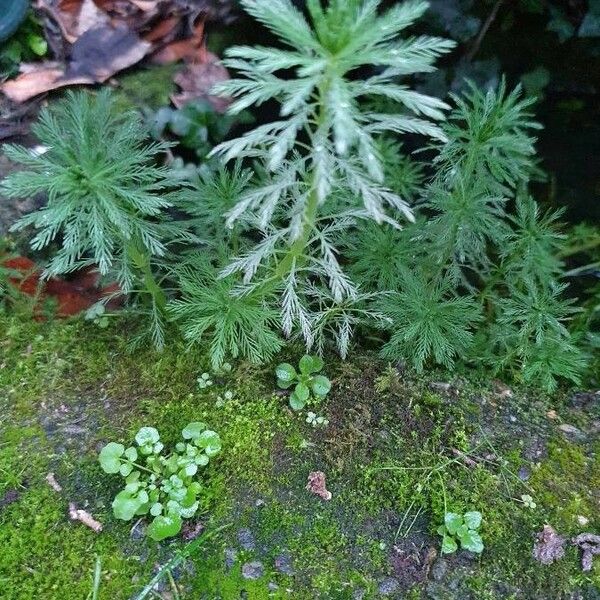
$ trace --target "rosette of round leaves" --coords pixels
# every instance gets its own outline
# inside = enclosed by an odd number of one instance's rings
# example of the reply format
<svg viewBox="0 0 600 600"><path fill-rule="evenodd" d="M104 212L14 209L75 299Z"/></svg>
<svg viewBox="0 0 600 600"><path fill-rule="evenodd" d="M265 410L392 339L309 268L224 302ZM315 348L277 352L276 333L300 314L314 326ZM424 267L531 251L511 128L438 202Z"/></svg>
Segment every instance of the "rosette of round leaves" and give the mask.
<svg viewBox="0 0 600 600"><path fill-rule="evenodd" d="M182 431L183 441L176 444L174 451L169 454L163 453L164 445L160 440L159 432L154 427L142 427L135 436L135 446L126 447L119 443L111 442L102 448L99 457L101 468L108 474L119 474L125 478L125 487L115 497L112 504L114 517L127 521L139 516L150 514L153 518L147 530L148 536L157 541L177 535L181 529L183 520L194 516L199 506L199 496L202 490L201 484L195 478L200 467L206 466L221 450L220 436L200 422L191 422Z"/></svg>
<svg viewBox="0 0 600 600"><path fill-rule="evenodd" d="M442 553L453 553L458 549L459 543L461 548L478 554L482 552L484 548L483 542L478 530L482 521L482 516L480 512L476 511L471 511L463 514L462 516L456 513L449 512L445 513L444 524L439 526L437 531L442 537Z"/></svg>
<svg viewBox="0 0 600 600"><path fill-rule="evenodd" d="M279 387L283 389L287 389L294 385L294 389L289 398L290 405L293 409L298 411L303 409L312 400L322 400L329 392L331 388L331 383L329 379L323 375L318 374L322 369L324 365L323 360L318 356L305 355L300 359L297 371L292 364L286 363L281 363L276 368L276 376Z"/></svg>

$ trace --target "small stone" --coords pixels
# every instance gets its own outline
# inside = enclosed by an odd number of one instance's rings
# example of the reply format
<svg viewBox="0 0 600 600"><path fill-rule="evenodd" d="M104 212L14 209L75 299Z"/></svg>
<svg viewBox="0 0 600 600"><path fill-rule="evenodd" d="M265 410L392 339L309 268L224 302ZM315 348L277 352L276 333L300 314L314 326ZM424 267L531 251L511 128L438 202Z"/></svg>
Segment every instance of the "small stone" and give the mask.
<svg viewBox="0 0 600 600"><path fill-rule="evenodd" d="M564 423L558 426L559 430L564 434L566 438L573 442L578 442L585 441L586 437L585 433L573 425Z"/></svg>
<svg viewBox="0 0 600 600"><path fill-rule="evenodd" d="M268 583L268 587L267 585L269 591L276 591L280 588L279 587L276 583L271 581L271 582Z"/></svg>
<svg viewBox="0 0 600 600"><path fill-rule="evenodd" d="M231 570L235 564L237 560L237 550L230 548L226 548L224 552L225 556L225 567L227 571Z"/></svg>
<svg viewBox="0 0 600 600"><path fill-rule="evenodd" d="M448 565L447 560L439 558L432 564L431 573L432 578L436 581L441 581L445 576L447 571Z"/></svg>
<svg viewBox="0 0 600 600"><path fill-rule="evenodd" d="M142 521L140 520L133 526L130 532L130 538L135 541L139 541L143 540L146 536L146 527Z"/></svg>
<svg viewBox="0 0 600 600"><path fill-rule="evenodd" d="M248 551L252 551L256 549L256 544L254 536L251 530L247 528L241 528L237 533L237 538L240 545L244 550Z"/></svg>
<svg viewBox="0 0 600 600"><path fill-rule="evenodd" d="M266 504L264 500L262 499L257 499L255 503L255 507L258 508L263 508Z"/></svg>
<svg viewBox="0 0 600 600"><path fill-rule="evenodd" d="M364 599L366 595L366 590L363 588L359 588L353 592L352 599L353 600L364 600Z"/></svg>
<svg viewBox="0 0 600 600"><path fill-rule="evenodd" d="M381 581L378 587L378 590L381 596L388 596L393 594L398 591L399 587L399 583L397 579L391 577L387 577Z"/></svg>
<svg viewBox="0 0 600 600"><path fill-rule="evenodd" d="M589 521L590 520L586 517L582 515L578 515L577 517L577 521L580 526L584 527L588 525Z"/></svg>
<svg viewBox="0 0 600 600"><path fill-rule="evenodd" d="M525 466L523 466L519 469L518 474L518 476L521 481L526 481L530 478L531 474L531 472L529 468Z"/></svg>
<svg viewBox="0 0 600 600"><path fill-rule="evenodd" d="M275 558L274 564L276 569L281 573L285 575L292 576L295 574L295 571L292 564L292 558L289 554L283 553Z"/></svg>
<svg viewBox="0 0 600 600"><path fill-rule="evenodd" d="M252 580L256 580L261 578L264 574L264 566L262 562L258 561L246 562L242 567L242 575L244 579Z"/></svg>

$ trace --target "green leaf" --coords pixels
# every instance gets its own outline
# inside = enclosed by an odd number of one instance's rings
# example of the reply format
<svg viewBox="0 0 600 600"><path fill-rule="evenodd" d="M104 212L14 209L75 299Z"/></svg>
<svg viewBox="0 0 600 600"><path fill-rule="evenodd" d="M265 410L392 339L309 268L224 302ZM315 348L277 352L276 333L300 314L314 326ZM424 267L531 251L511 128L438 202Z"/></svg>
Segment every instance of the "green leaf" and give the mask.
<svg viewBox="0 0 600 600"><path fill-rule="evenodd" d="M448 535L444 535L442 542L441 552L444 554L449 554L454 552L459 548L454 538Z"/></svg>
<svg viewBox="0 0 600 600"><path fill-rule="evenodd" d="M117 494L112 504L114 516L118 519L127 521L132 519L143 504L138 497L127 491L123 490Z"/></svg>
<svg viewBox="0 0 600 600"><path fill-rule="evenodd" d="M125 450L124 455L128 460L133 461L131 462L136 461L138 456L137 451L134 447L129 447Z"/></svg>
<svg viewBox="0 0 600 600"><path fill-rule="evenodd" d="M27 35L27 45L36 55L41 56L45 55L47 51L48 47L46 40L42 36L35 34L31 33Z"/></svg>
<svg viewBox="0 0 600 600"><path fill-rule="evenodd" d="M318 372L323 368L323 360L319 356L305 355L300 359L299 366L301 373L306 375Z"/></svg>
<svg viewBox="0 0 600 600"><path fill-rule="evenodd" d="M453 535L456 534L459 528L464 525L463 518L459 515L455 513L446 513L444 519L446 527L449 533Z"/></svg>
<svg viewBox="0 0 600 600"><path fill-rule="evenodd" d="M111 442L104 446L99 455L99 461L102 469L107 473L112 474L120 472L121 462L120 457L124 454L125 448L122 444Z"/></svg>
<svg viewBox="0 0 600 600"><path fill-rule="evenodd" d="M296 377L296 372L294 368L291 364L287 363L280 363L276 368L275 372L278 380L282 382L287 382L288 384L293 381Z"/></svg>
<svg viewBox="0 0 600 600"><path fill-rule="evenodd" d="M306 403L306 402L302 400L297 396L296 392L294 392L290 395L289 402L290 405L293 410L299 411L303 409Z"/></svg>
<svg viewBox="0 0 600 600"><path fill-rule="evenodd" d="M182 431L182 435L184 439L197 440L206 429L206 425L201 422L192 422L187 425Z"/></svg>
<svg viewBox="0 0 600 600"><path fill-rule="evenodd" d="M475 531L468 529L465 531L460 531L458 535L461 543L462 548L470 551L476 553L481 553L484 548L483 542L481 536Z"/></svg>
<svg viewBox="0 0 600 600"><path fill-rule="evenodd" d="M480 526L482 521L482 514L478 511L471 511L464 514L464 521L468 528L473 530L477 530Z"/></svg>
<svg viewBox="0 0 600 600"><path fill-rule="evenodd" d="M311 387L315 395L322 397L327 395L331 388L331 382L327 377L320 375L313 377L311 383Z"/></svg>
<svg viewBox="0 0 600 600"><path fill-rule="evenodd" d="M287 389L293 385L293 379L292 381L288 381L280 379L278 379L277 382L279 388L283 389Z"/></svg>
<svg viewBox="0 0 600 600"><path fill-rule="evenodd" d="M156 517L149 526L147 530L148 535L155 541L160 541L169 537L172 537L177 535L181 529L182 525L182 520L180 516L169 512L167 515L160 515Z"/></svg>
<svg viewBox="0 0 600 600"><path fill-rule="evenodd" d="M215 432L210 430L206 430L201 434L196 443L200 448L204 448L204 450L207 456L212 457L219 453L222 447L221 442L220 436Z"/></svg>
<svg viewBox="0 0 600 600"><path fill-rule="evenodd" d="M304 403L308 400L310 395L310 391L307 385L301 382L296 385L294 393L300 401Z"/></svg>
<svg viewBox="0 0 600 600"><path fill-rule="evenodd" d="M163 507L161 503L160 502L156 502L151 506L150 510L150 514L155 517L160 515L162 512Z"/></svg>
<svg viewBox="0 0 600 600"><path fill-rule="evenodd" d="M133 470L133 466L129 463L122 463L119 470L120 474L124 477L127 477Z"/></svg>
<svg viewBox="0 0 600 600"><path fill-rule="evenodd" d="M158 431L152 427L142 427L138 432L135 437L135 439L139 446L152 445L158 442L160 438Z"/></svg>

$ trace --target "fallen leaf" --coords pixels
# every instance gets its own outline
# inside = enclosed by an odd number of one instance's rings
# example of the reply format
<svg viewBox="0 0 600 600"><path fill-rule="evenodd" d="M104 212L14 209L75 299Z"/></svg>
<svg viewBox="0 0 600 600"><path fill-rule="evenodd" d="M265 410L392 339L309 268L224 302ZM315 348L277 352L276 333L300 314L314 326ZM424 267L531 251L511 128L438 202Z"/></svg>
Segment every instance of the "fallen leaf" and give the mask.
<svg viewBox="0 0 600 600"><path fill-rule="evenodd" d="M207 62L190 64L175 75L174 81L181 89L181 93L172 95L171 99L176 108L181 108L189 102L201 99L206 100L212 105L215 110L222 113L226 111L230 103L228 99L212 95L211 92L215 84L229 79L229 73L216 56L207 52Z"/></svg>
<svg viewBox="0 0 600 600"><path fill-rule="evenodd" d="M585 572L591 571L593 564L593 555L600 555L600 535L589 533L582 533L571 540L573 545L578 546L582 551L582 570Z"/></svg>
<svg viewBox="0 0 600 600"><path fill-rule="evenodd" d="M66 77L63 69L55 67L48 67L41 63L33 70L28 70L19 75L16 79L7 81L0 86L0 91L3 93L11 100L18 103L24 102L37 95L62 87L77 84L89 84L94 82L88 77L76 77L72 78Z"/></svg>
<svg viewBox="0 0 600 600"><path fill-rule="evenodd" d="M70 64L67 71L67 77L88 77L93 81L102 83L118 72L139 62L151 49L151 44L140 39L138 35L124 27L113 28L108 25L86 31L73 45Z"/></svg>
<svg viewBox="0 0 600 600"><path fill-rule="evenodd" d="M86 511L81 509L77 509L74 503L69 503L69 516L71 520L75 520L79 521L97 533L101 532L103 527L101 523L95 519Z"/></svg>
<svg viewBox="0 0 600 600"><path fill-rule="evenodd" d="M207 53L204 44L204 21L200 20L194 27L193 33L189 38L172 42L166 45L152 55L152 62L159 64L167 64L181 60L205 62Z"/></svg>
<svg viewBox="0 0 600 600"><path fill-rule="evenodd" d="M326 489L326 485L325 474L320 471L317 471L309 473L308 478L308 482L306 486L306 490L318 496L327 501L331 500L332 496L331 492Z"/></svg>
<svg viewBox="0 0 600 600"><path fill-rule="evenodd" d="M566 541L564 537L560 536L550 525L546 524L541 532L537 534L533 550L533 558L544 565L548 565L560 559L565 555L564 546Z"/></svg>

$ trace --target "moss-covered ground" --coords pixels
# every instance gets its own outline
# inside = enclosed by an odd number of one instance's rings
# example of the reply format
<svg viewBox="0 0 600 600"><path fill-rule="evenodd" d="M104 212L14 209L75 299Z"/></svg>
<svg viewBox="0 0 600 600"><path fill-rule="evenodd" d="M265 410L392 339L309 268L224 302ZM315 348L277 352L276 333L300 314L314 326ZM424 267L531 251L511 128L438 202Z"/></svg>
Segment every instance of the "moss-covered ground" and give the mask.
<svg viewBox="0 0 600 600"><path fill-rule="evenodd" d="M182 426L193 420L203 420L222 435L223 451L204 473L204 510L195 522L207 532L225 526L155 587L154 597L177 599L352 598L514 599L597 598L600 581L600 556L590 573L582 572L577 549L568 545L564 559L548 566L539 565L531 556L535 533L547 522L567 538L584 531L600 533L600 480L598 395L564 392L551 398L527 390L509 389L476 375L433 373L418 379L363 354L344 364L329 358L324 371L334 380L331 394L316 411L330 419L329 427L316 429L287 408L287 399L276 390L273 368L236 364L230 374L214 376L214 386L199 390L195 379L209 366L202 351L189 352L175 340L161 355L149 349L128 350L129 324L121 320L105 330L84 322L37 323L21 318L0 316L0 599L80 600L89 596L97 557L101 560L100 600L134 599L161 566L186 546L183 540L155 543L142 536L144 525L114 520L110 505L121 478L102 473L96 453L107 441L130 442L140 425L157 426L166 441L176 441ZM463 551L440 558L436 528L443 520L444 502L450 511L481 510L485 551L478 557ZM328 503L305 490L308 472L323 470L333 498ZM71 501L104 524L100 534L67 517ZM258 579L245 579L241 566L259 561ZM50 471L63 488L57 493L45 480ZM526 507L520 498L530 494L537 507ZM233 400L218 400L228 390L234 393ZM300 355L280 357L293 362Z"/></svg>

